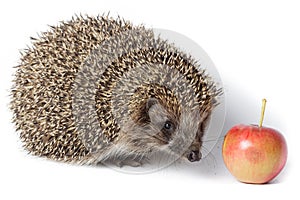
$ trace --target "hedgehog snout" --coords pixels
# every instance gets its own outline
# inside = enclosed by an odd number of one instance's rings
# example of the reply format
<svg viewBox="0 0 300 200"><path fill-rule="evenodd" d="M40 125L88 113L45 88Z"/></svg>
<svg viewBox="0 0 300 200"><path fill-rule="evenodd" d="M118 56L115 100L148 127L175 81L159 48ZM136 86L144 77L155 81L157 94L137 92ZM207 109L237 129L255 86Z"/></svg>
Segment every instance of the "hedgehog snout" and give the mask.
<svg viewBox="0 0 300 200"><path fill-rule="evenodd" d="M191 162L200 161L201 157L202 159L201 148L202 144L201 139L197 133L194 139L194 140L190 146L183 155L187 160Z"/></svg>
<svg viewBox="0 0 300 200"><path fill-rule="evenodd" d="M200 151L198 150L192 150L188 152L186 156L189 161L192 162L198 161L200 160L202 156Z"/></svg>
<svg viewBox="0 0 300 200"><path fill-rule="evenodd" d="M200 128L202 123L200 117L199 111L197 110L196 110L188 112L184 112L181 118L181 134L183 135L185 144L185 152L183 152L182 157L185 158L191 162L199 161L200 160L202 156L201 152L202 140L202 132Z"/></svg>

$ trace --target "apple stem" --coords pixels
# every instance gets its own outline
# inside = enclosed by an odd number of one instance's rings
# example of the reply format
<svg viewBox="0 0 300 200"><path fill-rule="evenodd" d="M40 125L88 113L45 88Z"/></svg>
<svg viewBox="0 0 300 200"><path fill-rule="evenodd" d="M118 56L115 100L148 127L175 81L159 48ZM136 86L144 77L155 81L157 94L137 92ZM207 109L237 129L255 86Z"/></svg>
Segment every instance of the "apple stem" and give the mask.
<svg viewBox="0 0 300 200"><path fill-rule="evenodd" d="M263 123L265 110L267 100L264 98L262 101L261 117L260 120L259 127L261 128Z"/></svg>

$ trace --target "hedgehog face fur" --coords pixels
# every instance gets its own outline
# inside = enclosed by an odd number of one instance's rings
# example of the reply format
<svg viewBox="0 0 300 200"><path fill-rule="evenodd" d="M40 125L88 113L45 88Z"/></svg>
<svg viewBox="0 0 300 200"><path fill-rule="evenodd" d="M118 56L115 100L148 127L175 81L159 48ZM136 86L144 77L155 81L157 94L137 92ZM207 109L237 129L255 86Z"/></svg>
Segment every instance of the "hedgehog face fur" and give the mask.
<svg viewBox="0 0 300 200"><path fill-rule="evenodd" d="M115 20L108 17L77 17L56 27L51 27L51 31L43 33L39 39L34 39L33 47L25 51L17 70L12 93L11 109L14 113L14 120L26 149L33 154L67 162L86 163L86 164L110 162L119 165L127 164L137 166L156 153L166 154L174 160L184 157L191 161L198 161L201 157L202 138L212 110L217 104L217 97L220 91L215 84L195 60L166 41L154 36L153 31L140 26L134 27L130 23L120 19Z"/></svg>
<svg viewBox="0 0 300 200"><path fill-rule="evenodd" d="M148 120L141 123L133 122L126 130L130 137L131 142L125 141L136 146L132 146L132 149L140 149L141 146L143 151L139 155L148 154L152 152L157 152L164 153L169 156L174 156L170 158L175 160L182 156L192 162L200 160L201 156L200 150L202 142L203 131L200 125L206 123L206 119L200 121L199 114L196 109L190 113L184 112L176 116L174 112L169 110L155 99L149 99L145 106L147 111L144 115L148 116Z"/></svg>

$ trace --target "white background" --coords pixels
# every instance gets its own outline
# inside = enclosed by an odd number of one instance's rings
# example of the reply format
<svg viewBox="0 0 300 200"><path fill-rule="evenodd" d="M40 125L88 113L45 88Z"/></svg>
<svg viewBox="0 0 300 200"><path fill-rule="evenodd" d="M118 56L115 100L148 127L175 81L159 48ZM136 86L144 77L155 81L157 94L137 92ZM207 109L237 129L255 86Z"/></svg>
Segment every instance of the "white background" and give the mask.
<svg viewBox="0 0 300 200"><path fill-rule="evenodd" d="M0 57L1 71L0 75L1 121L0 148L0 199L105 199L109 197L139 199L172 199L222 199L283 199L288 195L295 199L299 198L298 183L300 165L299 164L299 98L300 74L297 70L300 66L300 5L295 1L286 0L278 1L253 0L249 1L218 1L214 0L202 1L132 1L94 1L86 0L81 2L73 0L68 2L58 1L11 1L2 1L0 8ZM222 134L235 124L243 123L247 124L259 122L261 98L266 97L268 101L264 125L278 129L286 137L289 150L288 162L284 170L271 184L263 185L242 184L234 179L225 168L221 156L222 137L212 153L202 162L185 166L173 166L155 173L139 175L121 173L111 169L102 167L80 166L58 163L30 156L23 150L11 120L12 115L8 108L9 100L9 92L14 71L20 57L19 51L30 45L30 36L36 36L39 32L49 30L48 25L56 25L58 21L70 19L76 13L95 15L109 12L114 16L121 16L137 25L142 23L151 28L162 28L176 31L192 39L206 51L217 67L223 82L226 94L226 119Z"/></svg>

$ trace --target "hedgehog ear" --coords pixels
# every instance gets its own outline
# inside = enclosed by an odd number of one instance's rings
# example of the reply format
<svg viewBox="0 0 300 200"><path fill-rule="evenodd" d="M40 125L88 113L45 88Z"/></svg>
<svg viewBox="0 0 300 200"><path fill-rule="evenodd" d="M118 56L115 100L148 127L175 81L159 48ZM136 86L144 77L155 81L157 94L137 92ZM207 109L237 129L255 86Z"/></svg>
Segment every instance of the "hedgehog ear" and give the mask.
<svg viewBox="0 0 300 200"><path fill-rule="evenodd" d="M167 113L163 106L160 104L158 100L154 98L149 98L146 104L147 114L151 123L157 126L158 126L163 122L166 120Z"/></svg>
<svg viewBox="0 0 300 200"><path fill-rule="evenodd" d="M155 98L149 98L146 103L146 109L148 112L150 108L154 105L159 103L157 99Z"/></svg>

